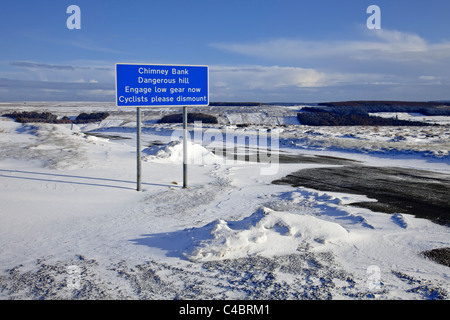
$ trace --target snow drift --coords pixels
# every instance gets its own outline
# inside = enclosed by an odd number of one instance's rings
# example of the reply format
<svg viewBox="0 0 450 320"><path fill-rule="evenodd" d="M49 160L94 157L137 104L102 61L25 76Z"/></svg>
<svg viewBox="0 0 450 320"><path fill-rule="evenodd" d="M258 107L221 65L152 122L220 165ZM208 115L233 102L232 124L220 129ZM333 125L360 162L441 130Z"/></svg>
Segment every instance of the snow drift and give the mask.
<svg viewBox="0 0 450 320"><path fill-rule="evenodd" d="M208 238L200 240L194 240L191 248L184 254L190 261L205 261L224 258L238 258L250 256L256 254L269 257L294 253L302 247L313 249L349 239L349 233L339 224L323 220L312 216L295 214L287 212L282 212L263 207L247 218L240 221L227 221L219 219L201 228Z"/></svg>
<svg viewBox="0 0 450 320"><path fill-rule="evenodd" d="M167 144L159 145L154 145L150 147L143 150L142 152L144 155L144 160L149 161L166 161L168 160L175 163L179 163L183 162L183 143L177 140L176 141L172 141ZM217 156L199 144L193 143L188 140L187 148L188 146L188 163L197 164L211 164L219 162L221 158Z"/></svg>

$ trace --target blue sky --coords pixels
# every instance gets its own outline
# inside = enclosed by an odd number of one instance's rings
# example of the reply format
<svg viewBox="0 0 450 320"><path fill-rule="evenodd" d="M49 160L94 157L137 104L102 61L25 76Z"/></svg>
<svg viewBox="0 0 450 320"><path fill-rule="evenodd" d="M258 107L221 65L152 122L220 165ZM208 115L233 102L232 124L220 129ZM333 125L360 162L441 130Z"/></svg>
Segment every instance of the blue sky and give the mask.
<svg viewBox="0 0 450 320"><path fill-rule="evenodd" d="M43 100L115 101L114 84L114 63L177 64L210 65L210 101L309 102L366 99L403 100L450 100L450 0L317 0L267 1L231 0L223 1L207 0L175 1L131 0L127 1L103 0L43 0L39 1L18 0L0 2L0 40L2 44L0 52L0 101ZM77 4L81 10L81 30L69 30L66 25L68 5ZM367 29L367 7L373 4L381 8L381 30Z"/></svg>

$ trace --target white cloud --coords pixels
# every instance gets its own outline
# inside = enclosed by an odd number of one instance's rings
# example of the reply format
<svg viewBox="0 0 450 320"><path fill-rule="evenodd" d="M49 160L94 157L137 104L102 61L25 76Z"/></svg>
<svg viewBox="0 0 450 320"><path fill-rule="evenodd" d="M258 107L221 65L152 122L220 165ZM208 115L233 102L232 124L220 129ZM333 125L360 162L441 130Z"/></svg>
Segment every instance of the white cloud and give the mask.
<svg viewBox="0 0 450 320"><path fill-rule="evenodd" d="M246 88L249 90L270 90L304 88L317 88L338 85L350 85L354 83L364 84L394 83L401 80L393 77L388 77L383 74L378 74L326 72L320 71L310 68L253 65L255 66L210 66L211 87L219 89L227 88L232 89Z"/></svg>
<svg viewBox="0 0 450 320"><path fill-rule="evenodd" d="M437 77L433 76L429 76L423 75L418 78L421 80L423 80L432 81L437 79Z"/></svg>
<svg viewBox="0 0 450 320"><path fill-rule="evenodd" d="M364 28L362 40L335 40L329 41L279 38L250 43L226 43L220 42L209 44L215 48L255 59L261 64L266 64L270 66L258 66L263 72L252 72L248 67L234 75L226 73L226 69L222 69L215 78L219 80L222 89L226 87L238 90L242 87L253 88L260 91L273 92L278 88L290 88L291 93L299 92L304 93L306 88L315 89L321 88L322 93L328 92L345 95L351 99L356 89L379 98L410 99L417 99L418 93L430 92L421 99L431 100L447 96L450 82L450 42L442 41L432 43L416 34L387 29L375 30L368 30ZM243 77L252 76L253 83Z"/></svg>
<svg viewBox="0 0 450 320"><path fill-rule="evenodd" d="M251 100L256 101L299 101L312 100L317 101L343 99L349 100L354 98L363 99L371 97L375 99L411 99L425 93L424 100L447 99L448 94L450 55L450 43L443 42L430 44L418 35L382 29L368 32L368 40L360 41L310 41L286 39L276 39L250 44L228 43L214 44L215 47L253 57L268 59L267 64L227 65L210 65L210 89L211 101ZM53 91L55 98L68 98L82 99L82 97L109 100L114 97L114 64L101 61L73 61L69 63L59 64L30 61L3 62L6 70L0 76L0 87L16 94L12 97L27 98L23 95L30 94L34 100L44 89L49 96Z"/></svg>
<svg viewBox="0 0 450 320"><path fill-rule="evenodd" d="M54 64L42 63L31 61L12 61L7 64L14 67L11 71L2 73L2 77L33 81L67 82L87 82L92 79L97 82L109 82L113 83L113 78L111 81L111 76L114 76L114 65L105 66L105 64Z"/></svg>
<svg viewBox="0 0 450 320"><path fill-rule="evenodd" d="M225 101L229 99L262 101L300 101L305 98L305 93L309 96L313 93L320 97L320 92L339 87L339 91L346 87L363 86L376 88L382 86L397 84L402 80L381 74L347 73L328 73L309 68L253 65L248 65L244 66L210 66L210 87L211 99L214 101Z"/></svg>
<svg viewBox="0 0 450 320"><path fill-rule="evenodd" d="M425 52L429 50L429 46L425 40L419 36L415 34L408 33L392 30L381 29L374 32L369 33L382 41L374 43L378 51L385 51L398 53L413 52Z"/></svg>
<svg viewBox="0 0 450 320"><path fill-rule="evenodd" d="M113 101L114 95L114 65L108 65L104 63L83 63L53 64L30 61L13 61L2 63L7 70L1 73L0 82L0 87L8 91L0 97L4 101L25 100L88 100Z"/></svg>
<svg viewBox="0 0 450 320"><path fill-rule="evenodd" d="M342 40L338 41L318 40L312 41L297 39L274 39L253 43L226 43L220 42L209 44L214 48L259 58L270 59L274 61L299 62L305 59L319 59L342 57L349 59L357 59L376 60L381 59L401 61L417 60L422 61L432 59L446 60L450 59L450 43L446 42L442 42L430 44L424 39L418 35L394 30L382 29L378 30L365 31L367 40L351 41L346 41Z"/></svg>
<svg viewBox="0 0 450 320"><path fill-rule="evenodd" d="M296 67L264 66L254 66L232 67L216 66L210 68L212 84L214 87L217 82L217 87L232 86L245 86L249 89L262 89L267 90L275 88L290 87L318 87L323 86L326 76L322 73L315 70Z"/></svg>

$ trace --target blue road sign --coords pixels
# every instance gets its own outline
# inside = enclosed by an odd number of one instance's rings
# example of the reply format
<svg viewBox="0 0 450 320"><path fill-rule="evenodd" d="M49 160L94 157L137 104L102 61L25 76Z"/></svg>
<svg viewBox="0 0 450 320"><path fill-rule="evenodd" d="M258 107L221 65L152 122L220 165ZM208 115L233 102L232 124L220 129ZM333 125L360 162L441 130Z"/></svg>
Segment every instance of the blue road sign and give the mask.
<svg viewBox="0 0 450 320"><path fill-rule="evenodd" d="M116 105L126 107L176 106L209 106L209 71L207 66L171 65L152 65L130 64L116 64Z"/></svg>

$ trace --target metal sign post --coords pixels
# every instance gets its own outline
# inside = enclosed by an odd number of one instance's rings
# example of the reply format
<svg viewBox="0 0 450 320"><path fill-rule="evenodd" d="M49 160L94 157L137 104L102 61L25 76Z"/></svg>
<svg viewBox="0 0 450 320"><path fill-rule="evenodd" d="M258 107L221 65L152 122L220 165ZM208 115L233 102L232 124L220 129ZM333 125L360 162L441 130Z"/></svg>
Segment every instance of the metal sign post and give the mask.
<svg viewBox="0 0 450 320"><path fill-rule="evenodd" d="M188 188L187 183L187 170L188 156L187 137L188 133L187 126L187 106L184 106L183 109L183 189L184 189Z"/></svg>
<svg viewBox="0 0 450 320"><path fill-rule="evenodd" d="M183 127L184 131L183 144L183 188L187 188L188 141L187 137L188 133L187 126L187 106L209 106L209 70L208 66L191 65L148 65L125 63L116 65L116 105L119 107L137 107L137 191L141 191L141 112L140 107L183 107Z"/></svg>
<svg viewBox="0 0 450 320"><path fill-rule="evenodd" d="M137 191L141 191L142 189L141 183L142 179L142 170L141 161L142 163L141 154L141 110L138 106L137 111L137 121L136 125L137 131Z"/></svg>

